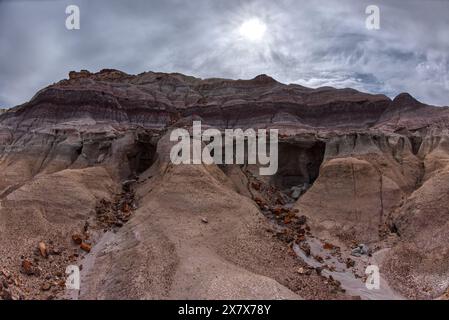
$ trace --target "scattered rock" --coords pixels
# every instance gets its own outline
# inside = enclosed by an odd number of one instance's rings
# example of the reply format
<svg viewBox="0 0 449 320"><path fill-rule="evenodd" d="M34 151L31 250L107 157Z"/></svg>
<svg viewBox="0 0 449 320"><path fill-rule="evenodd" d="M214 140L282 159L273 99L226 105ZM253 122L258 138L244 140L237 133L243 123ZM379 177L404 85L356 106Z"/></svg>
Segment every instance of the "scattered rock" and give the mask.
<svg viewBox="0 0 449 320"><path fill-rule="evenodd" d="M252 184L251 184L253 188L254 189L258 191L260 190L261 184L257 182L252 182Z"/></svg>
<svg viewBox="0 0 449 320"><path fill-rule="evenodd" d="M335 248L335 246L333 244L326 242L323 244L323 249L327 250L331 250Z"/></svg>
<svg viewBox="0 0 449 320"><path fill-rule="evenodd" d="M51 283L46 282L41 285L41 290L43 291L47 291L51 289Z"/></svg>
<svg viewBox="0 0 449 320"><path fill-rule="evenodd" d="M305 241L305 237L304 234L299 234L301 235L298 235L295 241L298 245L299 244L304 241Z"/></svg>
<svg viewBox="0 0 449 320"><path fill-rule="evenodd" d="M304 225L307 221L307 217L304 215L302 215L298 217L298 219L297 223L301 225Z"/></svg>
<svg viewBox="0 0 449 320"><path fill-rule="evenodd" d="M208 223L208 219L204 217L200 220L204 223L207 224Z"/></svg>
<svg viewBox="0 0 449 320"><path fill-rule="evenodd" d="M305 271L303 267L301 267L297 269L297 273L301 274L305 274Z"/></svg>
<svg viewBox="0 0 449 320"><path fill-rule="evenodd" d="M29 275L33 275L34 274L33 265L30 261L25 259L25 260L22 261L22 270L25 274Z"/></svg>
<svg viewBox="0 0 449 320"><path fill-rule="evenodd" d="M87 233L90 225L88 221L86 221L83 228L84 233Z"/></svg>
<svg viewBox="0 0 449 320"><path fill-rule="evenodd" d="M259 207L263 207L267 206L265 201L262 199L258 197L255 197L254 200Z"/></svg>
<svg viewBox="0 0 449 320"><path fill-rule="evenodd" d="M346 266L347 268L351 268L355 266L355 261L349 258L347 258L346 262Z"/></svg>
<svg viewBox="0 0 449 320"><path fill-rule="evenodd" d="M310 256L311 254L311 249L309 244L305 242L302 242L300 245L300 249L307 255L305 256Z"/></svg>
<svg viewBox="0 0 449 320"><path fill-rule="evenodd" d="M48 253L46 244L44 242L40 242L38 246L39 250L40 253L42 257L46 258L48 257Z"/></svg>
<svg viewBox="0 0 449 320"><path fill-rule="evenodd" d="M290 190L291 190L290 196L294 199L296 200L297 199L303 194L306 192L309 187L309 184L307 183L302 184L297 186L293 186Z"/></svg>
<svg viewBox="0 0 449 320"><path fill-rule="evenodd" d="M53 247L49 250L50 254L55 255L61 255L61 254L63 250L64 249L60 248Z"/></svg>
<svg viewBox="0 0 449 320"><path fill-rule="evenodd" d="M284 213L289 213L290 211L290 209L286 207L281 207L281 212Z"/></svg>
<svg viewBox="0 0 449 320"><path fill-rule="evenodd" d="M286 243L290 243L290 242L294 241L294 237L293 233L289 230L284 230L281 232L276 233L276 237L280 240Z"/></svg>
<svg viewBox="0 0 449 320"><path fill-rule="evenodd" d="M129 179L131 180L126 180L122 182L122 186L124 187L128 187L133 184L137 182L137 180L133 179Z"/></svg>
<svg viewBox="0 0 449 320"><path fill-rule="evenodd" d="M128 213L130 211L130 207L128 203L126 202L124 203L123 203L122 207L122 211L126 213Z"/></svg>
<svg viewBox="0 0 449 320"><path fill-rule="evenodd" d="M83 240L81 236L82 235L77 234L73 234L72 237L73 242L78 245L81 245Z"/></svg>
<svg viewBox="0 0 449 320"><path fill-rule="evenodd" d="M370 253L369 247L364 244L359 244L357 247L352 250L351 255L353 256L360 257L362 255L366 255Z"/></svg>
<svg viewBox="0 0 449 320"><path fill-rule="evenodd" d="M11 274L7 271L8 270L2 269L1 274L7 279L11 278Z"/></svg>
<svg viewBox="0 0 449 320"><path fill-rule="evenodd" d="M99 163L103 162L105 158L105 154L100 154L97 159L96 162Z"/></svg>
<svg viewBox="0 0 449 320"><path fill-rule="evenodd" d="M3 289L1 292L1 296L3 300L12 300L12 295L10 290L8 289Z"/></svg>
<svg viewBox="0 0 449 320"><path fill-rule="evenodd" d="M84 251L89 253L91 250L91 245L87 243L83 242L82 242L80 246L80 248Z"/></svg>

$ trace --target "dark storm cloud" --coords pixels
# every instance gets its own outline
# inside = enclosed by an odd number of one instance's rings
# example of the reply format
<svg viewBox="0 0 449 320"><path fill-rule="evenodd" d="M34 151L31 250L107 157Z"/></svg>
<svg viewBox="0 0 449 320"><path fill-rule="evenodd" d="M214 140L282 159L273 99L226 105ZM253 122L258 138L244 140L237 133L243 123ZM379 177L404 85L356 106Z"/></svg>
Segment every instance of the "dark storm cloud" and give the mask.
<svg viewBox="0 0 449 320"><path fill-rule="evenodd" d="M302 1L298 0L268 1L218 0L100 1L64 1L49 0L45 1L0 1L0 106L12 106L26 101L40 88L66 77L69 70L87 69L94 71L104 68L116 68L129 73L139 73L147 70L185 73L200 77L250 78L262 73L270 74L281 82L292 82L314 87L321 86L350 87L365 91L386 93L391 97L405 90L425 102L440 105L449 105L449 2L434 0L421 1L343 0ZM241 38L237 31L242 23L255 16L267 25L265 38L256 44ZM376 32L365 29L365 7L371 3L381 8L381 29ZM81 30L71 31L65 29L65 7L71 4L79 5L81 13Z"/></svg>

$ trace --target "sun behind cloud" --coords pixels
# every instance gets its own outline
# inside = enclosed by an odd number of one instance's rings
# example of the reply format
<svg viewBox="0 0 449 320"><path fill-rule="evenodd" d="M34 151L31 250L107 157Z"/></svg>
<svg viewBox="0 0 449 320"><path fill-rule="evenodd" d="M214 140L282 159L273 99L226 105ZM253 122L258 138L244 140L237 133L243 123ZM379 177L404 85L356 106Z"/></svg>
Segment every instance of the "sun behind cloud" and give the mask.
<svg viewBox="0 0 449 320"><path fill-rule="evenodd" d="M267 30L267 26L264 22L257 18L252 18L245 21L240 25L239 30L239 34L246 40L257 42L261 41L264 37L265 34Z"/></svg>

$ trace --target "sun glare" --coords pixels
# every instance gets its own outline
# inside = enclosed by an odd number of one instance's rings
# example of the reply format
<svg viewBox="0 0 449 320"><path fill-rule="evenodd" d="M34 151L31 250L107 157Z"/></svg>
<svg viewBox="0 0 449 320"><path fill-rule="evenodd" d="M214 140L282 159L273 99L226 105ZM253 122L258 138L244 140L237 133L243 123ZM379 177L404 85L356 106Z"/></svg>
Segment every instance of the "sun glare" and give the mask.
<svg viewBox="0 0 449 320"><path fill-rule="evenodd" d="M253 18L246 21L240 26L239 31L240 35L245 39L256 42L262 40L266 32L267 27L266 24L257 18Z"/></svg>

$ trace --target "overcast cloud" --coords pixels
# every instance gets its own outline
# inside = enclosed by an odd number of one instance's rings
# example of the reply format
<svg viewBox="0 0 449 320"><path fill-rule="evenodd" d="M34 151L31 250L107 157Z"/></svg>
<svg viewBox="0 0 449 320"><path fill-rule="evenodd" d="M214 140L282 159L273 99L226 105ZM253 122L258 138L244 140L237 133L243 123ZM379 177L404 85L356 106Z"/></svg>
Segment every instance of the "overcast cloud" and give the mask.
<svg viewBox="0 0 449 320"><path fill-rule="evenodd" d="M279 0L248 1L240 0L210 0L84 1L72 0L22 1L0 0L0 107L10 107L28 101L36 91L47 85L65 78L70 70L115 68L133 74L148 71L179 72L199 77L251 78L262 73L269 74L279 81L314 87L325 86L350 87L369 92L386 94L391 97L405 91L426 103L438 105L449 105L449 1L443 0L329 0L325 1ZM241 24L253 17L265 23L267 30L263 40L255 43L241 37L237 32ZM65 7L71 4L79 5L81 13L81 30L67 30L65 26ZM365 29L365 7L372 4L380 6L381 29L376 31Z"/></svg>

